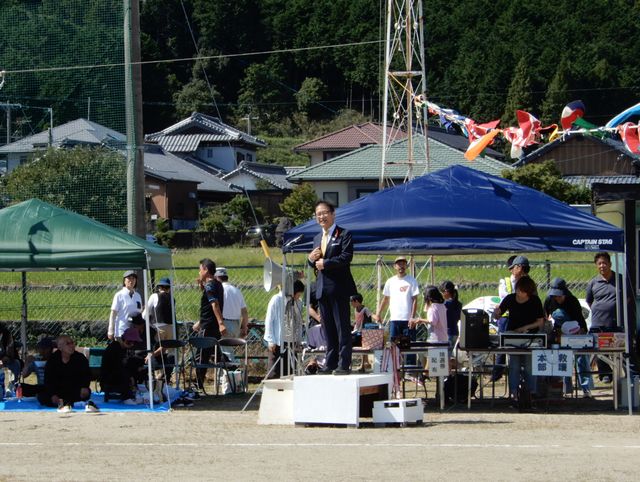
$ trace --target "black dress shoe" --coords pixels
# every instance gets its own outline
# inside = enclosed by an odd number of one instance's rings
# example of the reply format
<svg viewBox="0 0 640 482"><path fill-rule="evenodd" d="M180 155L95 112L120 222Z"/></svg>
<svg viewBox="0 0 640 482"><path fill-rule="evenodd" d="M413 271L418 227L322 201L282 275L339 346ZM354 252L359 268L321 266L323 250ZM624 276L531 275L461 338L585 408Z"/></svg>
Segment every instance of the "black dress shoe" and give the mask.
<svg viewBox="0 0 640 482"><path fill-rule="evenodd" d="M318 370L317 373L319 375L331 375L335 371L331 369L320 369L322 370Z"/></svg>
<svg viewBox="0 0 640 482"><path fill-rule="evenodd" d="M333 374L336 375L347 375L351 374L351 370L349 369L345 369L339 368L334 370L333 369Z"/></svg>

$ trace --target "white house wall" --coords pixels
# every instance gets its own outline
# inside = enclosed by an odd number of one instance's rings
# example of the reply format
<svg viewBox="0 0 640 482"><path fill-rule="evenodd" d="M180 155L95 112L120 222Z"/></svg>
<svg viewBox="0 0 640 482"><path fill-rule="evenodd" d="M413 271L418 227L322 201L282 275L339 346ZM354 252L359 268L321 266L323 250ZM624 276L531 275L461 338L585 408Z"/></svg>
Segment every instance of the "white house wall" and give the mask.
<svg viewBox="0 0 640 482"><path fill-rule="evenodd" d="M256 183L257 179L256 177L246 173L239 173L225 179L228 182L241 187L249 191L256 190Z"/></svg>
<svg viewBox="0 0 640 482"><path fill-rule="evenodd" d="M255 152L247 149L230 146L215 146L213 147L201 147L196 150L196 157L206 163L222 170L226 172L230 172L237 168L238 163L237 160L238 155L244 156L242 160L253 162L256 158Z"/></svg>
<svg viewBox="0 0 640 482"><path fill-rule="evenodd" d="M338 204L336 208L349 202L349 185L347 181L322 181L320 182L311 182L314 188L318 199L325 199L325 193L336 192L338 193Z"/></svg>

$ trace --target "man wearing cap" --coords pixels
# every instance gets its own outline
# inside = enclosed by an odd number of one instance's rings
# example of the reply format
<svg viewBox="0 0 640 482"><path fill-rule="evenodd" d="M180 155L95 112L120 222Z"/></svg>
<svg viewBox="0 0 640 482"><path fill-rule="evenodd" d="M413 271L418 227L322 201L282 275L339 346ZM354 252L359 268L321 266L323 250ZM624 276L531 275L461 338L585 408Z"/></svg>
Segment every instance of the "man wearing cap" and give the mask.
<svg viewBox="0 0 640 482"><path fill-rule="evenodd" d="M75 350L75 344L72 338L66 335L60 335L56 341L57 350L51 356L45 367L45 387L38 395L39 402L43 405L53 407L58 407L58 411L64 413L72 411L74 402L83 401L87 402L85 409L88 413L98 411L94 403L90 401L91 392L90 388L91 375L88 360L83 354Z"/></svg>
<svg viewBox="0 0 640 482"><path fill-rule="evenodd" d="M143 304L140 294L136 291L137 281L137 276L134 271L130 270L123 273L123 287L114 296L111 307L108 330L108 339L111 340L121 337L123 332L130 326L129 318L143 311Z"/></svg>
<svg viewBox="0 0 640 482"><path fill-rule="evenodd" d="M316 295L327 337L327 347L325 367L320 373L327 374L346 375L350 373L352 350L350 314L350 296L358 292L349 267L353 257L353 241L350 232L335 223L335 208L330 202L319 200L315 207L315 217L322 230L314 239L314 249L308 254L308 263L316 272Z"/></svg>
<svg viewBox="0 0 640 482"><path fill-rule="evenodd" d="M545 314L549 320L553 322L556 336L556 343L560 341L561 334L587 334L587 326L582 312L582 308L578 300L571 292L568 288L566 282L563 278L554 278L551 283L549 291L544 303L544 308ZM578 380L581 387L586 398L592 398L591 390L593 387L593 381L590 373L589 362L589 357L585 355L581 355L576 357L578 376ZM566 377L564 381L564 393L569 394L572 390L572 381L571 377ZM571 321L578 325L575 330L570 330L566 329Z"/></svg>
<svg viewBox="0 0 640 482"><path fill-rule="evenodd" d="M527 276L530 270L530 265L527 257L519 255L511 255L507 261L507 266L510 272L509 276L500 279L498 291L500 299L503 300L507 295L515 293L516 285L521 278ZM496 358L491 377L492 382L498 381L503 375L506 362L506 356L500 353ZM507 312L502 314L501 318L497 320L498 328L500 333L504 332L508 323L509 317L509 313Z"/></svg>
<svg viewBox="0 0 640 482"><path fill-rule="evenodd" d="M161 278L157 284L157 290L149 298L142 316L146 319L148 313L150 324L157 330L158 336L161 340L174 339L173 326L174 318L172 314L171 287L171 282L169 278Z"/></svg>
<svg viewBox="0 0 640 482"><path fill-rule="evenodd" d="M390 337L393 338L402 335L409 335L412 341L416 339L416 329L409 329L409 320L415 318L417 306L417 299L420 292L419 284L415 278L406 273L407 265L407 260L405 256L397 256L394 262L395 275L386 281L383 291L384 296L374 318L376 321L382 321L387 306L389 306L390 318Z"/></svg>
<svg viewBox="0 0 640 482"><path fill-rule="evenodd" d="M224 304L223 315L224 323L227 329L222 338L233 338L246 337L248 330L248 313L246 304L243 296L240 290L229 282L227 269L223 267L218 267L215 273L217 280L222 283L224 291Z"/></svg>

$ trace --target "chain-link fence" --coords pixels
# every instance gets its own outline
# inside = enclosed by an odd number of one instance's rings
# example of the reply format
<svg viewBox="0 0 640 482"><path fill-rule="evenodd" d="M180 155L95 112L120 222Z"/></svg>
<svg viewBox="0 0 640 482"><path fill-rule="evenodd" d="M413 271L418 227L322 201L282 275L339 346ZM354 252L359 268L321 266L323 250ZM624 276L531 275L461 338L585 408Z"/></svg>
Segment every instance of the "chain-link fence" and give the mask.
<svg viewBox="0 0 640 482"><path fill-rule="evenodd" d="M0 71L5 71L4 84L0 90L0 176L6 176L0 183L0 208L32 198L36 198L94 218L119 229L126 227L126 167L124 158L114 153L127 143L121 133L125 133L124 5L122 0L63 0L28 2L4 1L0 10L0 30L2 34L2 47L0 51ZM88 145L109 147L90 151L72 147ZM47 152L46 147L65 148L57 153ZM29 162L38 157L40 163Z"/></svg>
<svg viewBox="0 0 640 482"><path fill-rule="evenodd" d="M106 343L107 323L113 296L121 287L121 271L47 271L20 273L0 273L0 321L6 324L19 341L21 320L26 319L28 346L33 347L38 338L44 334L55 336L65 332L74 336L79 346L92 346ZM465 304L480 296L497 294L499 280L509 274L502 261L439 261L432 267L429 259L416 259L416 277L422 286L431 284L432 273L437 285L451 279L458 287L461 301ZM263 266L227 266L230 282L241 290L247 304L250 318L254 321L248 341L251 355L264 355L261 322L264 318L268 302L273 293L266 293L263 287ZM577 297L583 298L587 282L595 273L592 262L586 261L550 261L532 262L530 276L537 282L540 295L544 296L553 277L560 276L566 279L569 287ZM176 268L173 274L177 321L185 327L198 320L201 292L196 282L198 268ZM352 270L366 306L375 309L378 273L374 257L369 264L352 265ZM395 273L389 260L380 266L382 283ZM154 279L170 275L166 271L153 272ZM179 335L185 337L189 330L181 328ZM302 270L302 266L291 267Z"/></svg>

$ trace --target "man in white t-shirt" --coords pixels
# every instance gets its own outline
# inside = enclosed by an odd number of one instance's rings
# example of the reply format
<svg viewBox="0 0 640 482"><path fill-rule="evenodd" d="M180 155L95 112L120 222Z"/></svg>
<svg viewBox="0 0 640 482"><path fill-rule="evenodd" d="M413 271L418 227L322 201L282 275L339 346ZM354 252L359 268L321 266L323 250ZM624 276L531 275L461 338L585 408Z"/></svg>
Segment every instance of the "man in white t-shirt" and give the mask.
<svg viewBox="0 0 640 482"><path fill-rule="evenodd" d="M224 294L223 314L224 324L227 329L222 338L233 338L246 337L248 333L248 313L246 304L243 296L240 290L229 282L227 268L221 267L215 271L215 277L223 284Z"/></svg>
<svg viewBox="0 0 640 482"><path fill-rule="evenodd" d="M401 335L409 335L413 341L416 334L415 329L409 329L409 320L415 317L417 305L417 298L420 291L418 283L416 279L406 273L407 265L407 259L403 256L398 256L394 262L394 268L396 271L396 275L388 279L385 284L383 292L384 297L378 310L375 317L376 321L382 321L387 306L389 306L390 332L390 338Z"/></svg>

